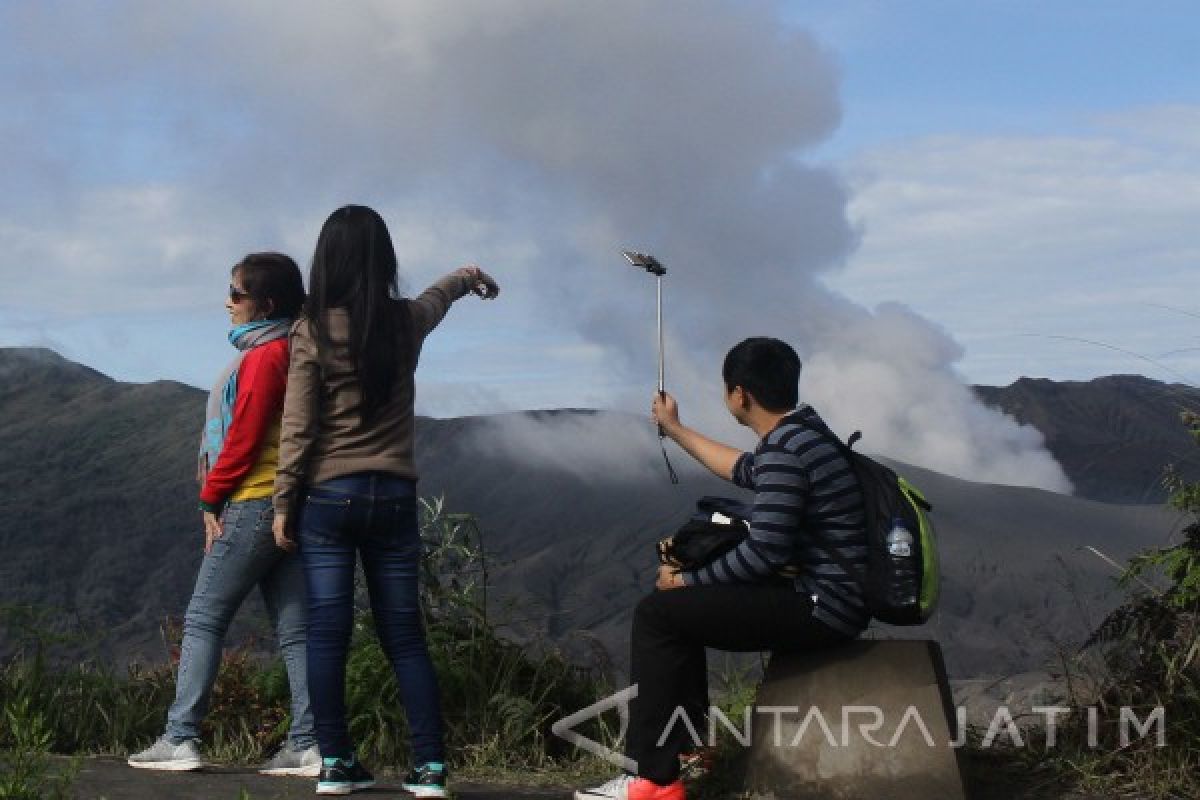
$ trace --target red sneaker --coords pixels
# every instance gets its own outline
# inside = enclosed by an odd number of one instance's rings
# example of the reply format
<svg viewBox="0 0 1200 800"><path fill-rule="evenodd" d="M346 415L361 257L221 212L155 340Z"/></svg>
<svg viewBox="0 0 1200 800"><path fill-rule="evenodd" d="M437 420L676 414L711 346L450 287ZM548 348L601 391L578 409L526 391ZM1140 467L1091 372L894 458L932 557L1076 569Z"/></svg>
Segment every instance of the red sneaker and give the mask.
<svg viewBox="0 0 1200 800"><path fill-rule="evenodd" d="M643 778L637 778L630 775L621 775L600 786L575 792L575 800L686 800L684 786L680 779L666 786L661 786Z"/></svg>
<svg viewBox="0 0 1200 800"><path fill-rule="evenodd" d="M682 781L678 779L666 786L661 786L643 778L636 778L627 787L627 800L685 800L685 789Z"/></svg>

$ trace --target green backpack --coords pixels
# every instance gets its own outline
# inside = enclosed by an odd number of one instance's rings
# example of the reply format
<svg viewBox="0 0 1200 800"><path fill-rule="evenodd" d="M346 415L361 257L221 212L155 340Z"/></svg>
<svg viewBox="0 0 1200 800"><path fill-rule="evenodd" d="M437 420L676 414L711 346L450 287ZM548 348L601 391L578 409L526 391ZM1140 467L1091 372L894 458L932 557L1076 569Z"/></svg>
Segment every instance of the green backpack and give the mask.
<svg viewBox="0 0 1200 800"><path fill-rule="evenodd" d="M868 556L866 570L853 565L832 547L827 551L845 571L859 580L867 609L874 618L891 625L918 625L927 621L935 610L940 588L940 572L933 525L927 513L933 508L919 490L888 467L852 449L862 435L857 430L844 444L827 426L802 423L829 439L848 460L859 481L864 498Z"/></svg>

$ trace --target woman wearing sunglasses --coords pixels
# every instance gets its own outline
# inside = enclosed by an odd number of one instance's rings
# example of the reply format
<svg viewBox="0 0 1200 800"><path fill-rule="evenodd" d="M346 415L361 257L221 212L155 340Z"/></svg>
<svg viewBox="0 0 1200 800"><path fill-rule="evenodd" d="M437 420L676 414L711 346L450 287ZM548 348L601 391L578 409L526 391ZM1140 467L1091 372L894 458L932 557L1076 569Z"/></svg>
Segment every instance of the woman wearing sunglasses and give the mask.
<svg viewBox="0 0 1200 800"><path fill-rule="evenodd" d="M347 206L332 213L321 230L312 261L305 315L292 329L291 362L283 418L280 463L275 485L275 536L281 547L293 547L290 531L293 519L307 579L309 619L308 655L314 714L323 763L317 794L345 794L374 785L372 775L357 761L345 718L345 664L352 628L355 561L361 556L377 633L397 679L412 739L414 765L404 781L404 789L421 799L446 797L446 770L438 687L421 624L417 582L421 546L418 527L414 454L414 373L423 340L443 318L452 302L472 292L489 299L498 294L497 284L477 267L465 267L447 275L413 300L398 297L397 259L387 227L377 212L362 206Z"/></svg>
<svg viewBox="0 0 1200 800"><path fill-rule="evenodd" d="M320 767L307 686L305 597L303 572L298 558L276 547L271 529L273 514L271 498L279 455L279 435L289 358L287 334L305 299L300 270L292 259L279 253L254 253L233 267L226 308L233 326L228 339L239 352L218 379L209 399L199 458L200 499L205 535L204 556L185 618L175 700L169 711L165 733L151 747L128 758L129 765L140 768L177 771L200 769L204 764L199 747L200 727L220 664L224 636L239 606L255 586L259 588L278 638L292 691L292 719L287 743L259 770L267 774L317 776Z"/></svg>

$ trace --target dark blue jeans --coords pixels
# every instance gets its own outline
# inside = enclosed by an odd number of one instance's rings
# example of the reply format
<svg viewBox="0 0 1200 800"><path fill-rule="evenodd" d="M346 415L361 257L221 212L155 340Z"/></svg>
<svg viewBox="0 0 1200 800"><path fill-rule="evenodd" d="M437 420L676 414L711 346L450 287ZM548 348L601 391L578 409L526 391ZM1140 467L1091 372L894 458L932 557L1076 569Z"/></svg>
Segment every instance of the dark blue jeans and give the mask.
<svg viewBox="0 0 1200 800"><path fill-rule="evenodd" d="M354 752L346 721L345 694L346 657L352 630L356 554L360 554L379 640L394 670L412 735L412 747L416 765L431 761L444 761L443 728L438 685L427 648L418 600L418 574L421 546L418 529L415 482L383 473L359 473L330 480L309 488L299 514L297 533L308 590L308 680L321 756L345 758Z"/></svg>

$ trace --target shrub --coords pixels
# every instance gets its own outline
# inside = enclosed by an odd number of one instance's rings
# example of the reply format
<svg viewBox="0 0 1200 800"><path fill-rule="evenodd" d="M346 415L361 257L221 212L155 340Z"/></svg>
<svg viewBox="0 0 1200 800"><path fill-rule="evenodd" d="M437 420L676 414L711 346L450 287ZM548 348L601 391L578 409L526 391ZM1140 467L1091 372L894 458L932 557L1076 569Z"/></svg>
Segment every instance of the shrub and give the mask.
<svg viewBox="0 0 1200 800"><path fill-rule="evenodd" d="M1170 505L1185 516L1178 543L1138 554L1123 571L1118 583L1129 599L1106 617L1083 645L1083 651L1100 655L1103 668L1096 680L1095 721L1079 708L1058 726L1056 747L1048 748L1045 732L1033 732L1028 748L1008 756L1047 784L1116 796L1191 798L1200 796L1200 483L1188 483L1169 467L1165 476ZM1144 722L1161 707L1166 741L1161 746L1157 736L1132 736L1121 746L1122 708ZM1200 415L1185 411L1182 417L1193 437L1200 445Z"/></svg>

